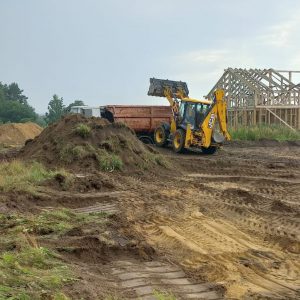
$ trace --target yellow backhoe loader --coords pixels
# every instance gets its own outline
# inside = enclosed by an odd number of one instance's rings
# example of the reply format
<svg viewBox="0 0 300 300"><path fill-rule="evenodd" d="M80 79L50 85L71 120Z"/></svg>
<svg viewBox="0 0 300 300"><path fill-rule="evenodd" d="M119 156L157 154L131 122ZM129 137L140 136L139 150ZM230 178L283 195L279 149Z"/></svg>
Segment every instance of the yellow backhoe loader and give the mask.
<svg viewBox="0 0 300 300"><path fill-rule="evenodd" d="M172 118L170 124L164 123L154 130L154 140L156 145L161 147L166 146L171 143L175 152L183 152L187 149L201 149L204 154L213 154L225 140L231 140L230 136L227 130L227 114L226 103L224 99L224 90L216 90L213 99L203 100L199 100L188 97L189 91L186 82L166 80L151 78L148 94L150 96L166 97L168 100L172 109ZM218 122L219 126L215 126Z"/></svg>

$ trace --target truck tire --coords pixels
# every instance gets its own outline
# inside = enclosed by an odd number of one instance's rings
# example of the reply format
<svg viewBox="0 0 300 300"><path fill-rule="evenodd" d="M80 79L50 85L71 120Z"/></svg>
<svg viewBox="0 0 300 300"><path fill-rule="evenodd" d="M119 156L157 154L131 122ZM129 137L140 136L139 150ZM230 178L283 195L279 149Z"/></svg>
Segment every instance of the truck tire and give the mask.
<svg viewBox="0 0 300 300"><path fill-rule="evenodd" d="M169 131L163 124L161 125L155 129L154 134L154 141L156 145L160 147L165 147L168 143Z"/></svg>
<svg viewBox="0 0 300 300"><path fill-rule="evenodd" d="M172 141L173 150L177 153L181 153L185 152L185 142L186 134L185 130L181 129L178 129L174 134Z"/></svg>
<svg viewBox="0 0 300 300"><path fill-rule="evenodd" d="M147 136L143 135L145 136L138 136L139 140L145 144L153 144L153 141L151 137L149 136Z"/></svg>
<svg viewBox="0 0 300 300"><path fill-rule="evenodd" d="M210 155L214 154L217 150L217 147L215 146L211 146L207 148L203 147L201 147L202 153Z"/></svg>

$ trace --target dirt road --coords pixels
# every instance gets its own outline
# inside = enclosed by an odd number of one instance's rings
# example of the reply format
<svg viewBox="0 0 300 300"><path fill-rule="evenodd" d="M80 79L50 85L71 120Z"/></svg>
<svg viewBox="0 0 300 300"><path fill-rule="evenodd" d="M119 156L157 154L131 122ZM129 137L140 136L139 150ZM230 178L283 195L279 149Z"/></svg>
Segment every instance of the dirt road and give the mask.
<svg viewBox="0 0 300 300"><path fill-rule="evenodd" d="M137 294L151 299L151 291L156 288L170 291L179 299L218 299L223 297L233 299L275 299L295 299L299 297L300 279L300 160L300 149L296 146L255 146L247 147L243 145L227 147L214 156L206 156L199 154L176 155L167 149L161 151L173 164L175 170L141 178L133 176L122 179L125 190L121 192L111 201L105 202L106 207L113 204L113 210L118 212L125 224L118 229L123 237L138 238L153 248L156 254L152 263L160 269L160 274L148 272L143 263L129 257L121 262L112 262L113 274L121 275L118 279L127 279L120 286Z"/></svg>
<svg viewBox="0 0 300 300"><path fill-rule="evenodd" d="M112 215L112 226L109 230L109 235L113 240L113 244L103 248L104 241L97 235L96 228L81 231L73 236L65 236L57 247L57 242L51 244L57 248L71 245L81 249L74 254L60 252L82 278L66 292L75 298L83 295L86 299L104 299L103 292L117 295L122 299L157 299L153 294L154 290L167 291L175 295L177 299L294 299L300 298L300 149L298 145L261 143L259 144L237 144L226 147L215 155L209 156L192 153L184 155L174 155L170 149L160 150L172 164L172 169L157 172L126 175L119 173L112 174L111 179L114 184L105 192L74 193L45 190L48 198L55 199L56 206L63 206L85 213L104 211ZM49 201L42 201L43 196L38 203L41 209L48 209ZM51 246L49 239L45 244Z"/></svg>
<svg viewBox="0 0 300 300"><path fill-rule="evenodd" d="M221 284L226 287L226 296L230 298L253 297L257 295L282 298L287 297L295 298L300 286L299 274L300 270L299 254L300 250L300 215L299 204L300 188L299 147L230 147L213 157L192 154L181 156L165 153L186 172L183 176L174 174L167 180L158 177L152 185L144 185L144 195L130 216L135 222L134 228L147 239L149 244L171 258L197 278ZM137 214L141 207L141 216Z"/></svg>

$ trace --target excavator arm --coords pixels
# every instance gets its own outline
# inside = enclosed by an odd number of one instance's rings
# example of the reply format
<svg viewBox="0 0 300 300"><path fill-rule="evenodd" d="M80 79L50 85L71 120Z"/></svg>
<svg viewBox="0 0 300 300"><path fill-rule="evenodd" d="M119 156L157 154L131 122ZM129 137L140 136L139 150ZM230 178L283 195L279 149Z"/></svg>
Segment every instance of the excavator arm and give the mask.
<svg viewBox="0 0 300 300"><path fill-rule="evenodd" d="M197 129L192 129L191 124L187 124L186 128L185 147L187 148L198 143L199 137L200 139L201 147L208 148L214 143L219 144L225 140L229 140L231 139L227 129L226 104L224 100L224 90L216 90L214 96L213 100L208 99L204 100L193 99L188 97L189 91L186 83L181 81L161 80L163 79L150 78L150 85L148 95L160 97L166 97L168 100L172 109L173 115L170 131L171 133L175 133L178 128L177 127L176 121L179 111L179 103L177 99L179 99L183 102L207 105L209 106L209 111L205 117L197 133ZM218 135L216 130L214 130L215 124L218 119L219 126L222 135ZM194 139L195 135L198 138Z"/></svg>
<svg viewBox="0 0 300 300"><path fill-rule="evenodd" d="M224 100L224 90L216 90L214 94L215 96L213 107L204 120L201 126L202 132L203 130L202 141L203 147L208 148L211 144L212 137L215 139L220 139L215 131L215 137L213 136L214 132L215 122L218 120L220 130L225 140L231 140L230 134L227 129L227 116L226 114L227 110L227 106ZM220 141L215 141L218 142Z"/></svg>
<svg viewBox="0 0 300 300"><path fill-rule="evenodd" d="M171 121L170 128L170 132L173 133L176 131L176 116L177 116L179 112L179 108L178 101L175 101L177 100L173 98L172 92L170 88L171 87L166 87L163 91L163 92L165 96L168 100L170 104L172 111L172 116L173 116Z"/></svg>
<svg viewBox="0 0 300 300"><path fill-rule="evenodd" d="M179 111L179 104L177 99L179 98L188 97L189 91L186 82L177 81L165 80L153 78L150 78L150 84L149 88L148 95L152 96L161 97L166 97L171 107L173 117L171 121L170 128L170 132L173 133L175 132L177 127L176 124L176 119L178 115Z"/></svg>

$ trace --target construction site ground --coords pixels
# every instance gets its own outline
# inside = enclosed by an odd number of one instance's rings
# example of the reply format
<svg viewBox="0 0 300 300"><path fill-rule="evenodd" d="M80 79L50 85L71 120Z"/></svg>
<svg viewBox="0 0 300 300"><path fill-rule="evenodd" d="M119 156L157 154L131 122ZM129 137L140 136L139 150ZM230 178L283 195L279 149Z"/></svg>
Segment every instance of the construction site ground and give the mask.
<svg viewBox="0 0 300 300"><path fill-rule="evenodd" d="M77 228L57 239L46 236L37 237L40 244L59 252L63 259L72 269L78 277L77 281L65 287L65 293L73 299L157 299L155 291L168 292L178 299L296 299L300 296L300 149L298 143L263 142L235 142L226 146L213 156L196 153L176 154L170 149L159 149L171 166L158 172L113 172L101 177L85 169L77 173L78 189L73 191L59 191L53 185L40 187L38 196L30 197L22 195L2 199L1 212L14 211L36 215L42 211L64 207L79 213L104 212L110 215L109 225L104 233L96 226ZM102 182L101 188L95 188L96 182ZM116 298L105 298L109 295Z"/></svg>

